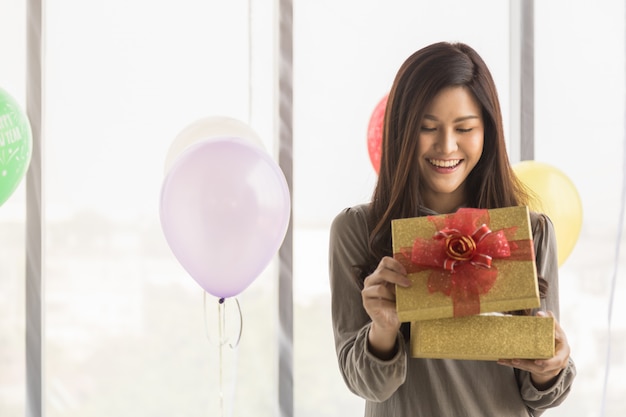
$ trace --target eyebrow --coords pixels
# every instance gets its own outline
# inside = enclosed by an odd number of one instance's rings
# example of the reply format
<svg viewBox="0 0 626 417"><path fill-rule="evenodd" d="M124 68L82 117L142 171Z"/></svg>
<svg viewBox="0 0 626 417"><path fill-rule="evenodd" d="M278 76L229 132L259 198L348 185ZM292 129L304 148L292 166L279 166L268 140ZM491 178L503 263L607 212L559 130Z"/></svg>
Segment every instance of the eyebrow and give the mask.
<svg viewBox="0 0 626 417"><path fill-rule="evenodd" d="M469 115L465 116L462 116L455 119L452 121L455 123L461 122L472 119L480 119L480 117L476 115ZM428 114L424 114L424 119L426 119L434 121L439 121L439 119L433 115Z"/></svg>

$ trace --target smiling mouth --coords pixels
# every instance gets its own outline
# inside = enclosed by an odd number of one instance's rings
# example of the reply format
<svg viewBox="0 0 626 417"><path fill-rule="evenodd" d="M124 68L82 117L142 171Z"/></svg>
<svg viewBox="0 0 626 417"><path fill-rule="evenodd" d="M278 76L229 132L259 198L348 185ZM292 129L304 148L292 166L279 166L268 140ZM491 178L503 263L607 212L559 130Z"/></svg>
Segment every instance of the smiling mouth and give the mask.
<svg viewBox="0 0 626 417"><path fill-rule="evenodd" d="M435 167L440 168L452 169L459 165L462 161L461 159L450 160L428 159L428 162Z"/></svg>

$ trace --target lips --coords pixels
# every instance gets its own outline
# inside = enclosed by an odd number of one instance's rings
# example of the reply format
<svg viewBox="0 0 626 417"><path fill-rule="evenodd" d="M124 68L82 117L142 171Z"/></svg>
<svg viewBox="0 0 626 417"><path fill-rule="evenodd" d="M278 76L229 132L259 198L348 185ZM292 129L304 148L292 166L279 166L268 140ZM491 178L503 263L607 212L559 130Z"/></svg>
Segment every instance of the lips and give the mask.
<svg viewBox="0 0 626 417"><path fill-rule="evenodd" d="M429 163L435 167L439 168L452 169L458 166L462 161L461 159L444 160L436 159L427 159Z"/></svg>

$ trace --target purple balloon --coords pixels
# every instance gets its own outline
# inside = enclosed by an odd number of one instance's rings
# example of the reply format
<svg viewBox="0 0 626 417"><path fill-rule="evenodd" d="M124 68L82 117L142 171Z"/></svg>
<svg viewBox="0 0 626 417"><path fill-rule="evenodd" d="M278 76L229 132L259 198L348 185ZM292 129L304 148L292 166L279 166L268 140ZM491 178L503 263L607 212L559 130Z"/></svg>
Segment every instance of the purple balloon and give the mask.
<svg viewBox="0 0 626 417"><path fill-rule="evenodd" d="M286 234L290 215L290 198L288 186L282 171L265 151L238 138L214 138L201 141L187 148L175 161L163 182L160 203L160 220L165 237L173 253L183 267L204 290L217 297L225 298L237 295L250 285L265 269L277 252Z"/></svg>

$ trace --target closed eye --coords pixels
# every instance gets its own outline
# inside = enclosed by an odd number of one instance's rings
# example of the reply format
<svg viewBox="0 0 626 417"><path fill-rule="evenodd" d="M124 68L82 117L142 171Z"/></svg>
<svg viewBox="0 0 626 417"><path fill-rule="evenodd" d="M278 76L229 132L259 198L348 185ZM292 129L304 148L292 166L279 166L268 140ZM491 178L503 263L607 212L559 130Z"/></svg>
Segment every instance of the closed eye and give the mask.
<svg viewBox="0 0 626 417"><path fill-rule="evenodd" d="M436 128L434 127L430 127L422 126L421 129L421 131L426 132L432 132L436 131Z"/></svg>
<svg viewBox="0 0 626 417"><path fill-rule="evenodd" d="M467 133L472 131L474 129L472 128L457 128L457 132L458 131L461 133Z"/></svg>

